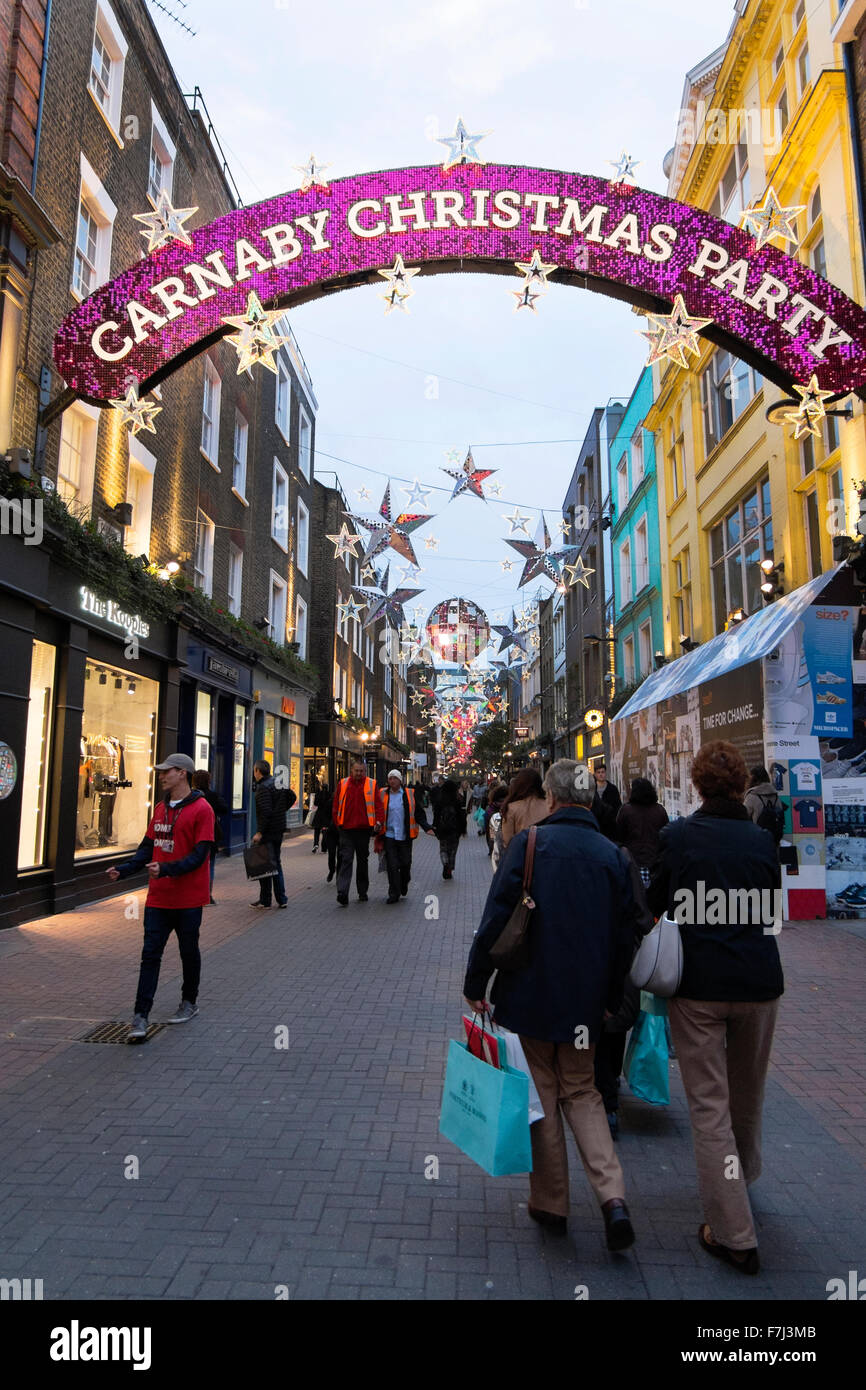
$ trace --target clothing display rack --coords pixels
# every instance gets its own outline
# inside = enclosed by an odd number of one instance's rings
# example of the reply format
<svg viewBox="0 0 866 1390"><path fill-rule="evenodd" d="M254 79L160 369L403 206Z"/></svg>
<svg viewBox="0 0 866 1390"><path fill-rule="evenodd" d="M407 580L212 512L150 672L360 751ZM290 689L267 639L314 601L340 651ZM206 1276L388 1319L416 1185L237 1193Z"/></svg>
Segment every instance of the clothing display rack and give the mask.
<svg viewBox="0 0 866 1390"><path fill-rule="evenodd" d="M117 790L134 785L125 775L124 748L115 736L100 733L82 736L79 775L79 800L84 813L86 800L91 800L89 820L83 813L80 820L78 838L81 848L90 849L109 845L117 842L113 829L113 819Z"/></svg>

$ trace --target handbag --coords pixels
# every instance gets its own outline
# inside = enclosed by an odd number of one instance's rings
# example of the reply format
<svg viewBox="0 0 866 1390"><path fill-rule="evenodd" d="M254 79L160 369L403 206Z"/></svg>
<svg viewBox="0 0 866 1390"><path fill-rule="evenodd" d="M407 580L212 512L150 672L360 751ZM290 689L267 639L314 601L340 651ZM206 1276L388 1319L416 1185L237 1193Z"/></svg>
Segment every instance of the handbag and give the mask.
<svg viewBox="0 0 866 1390"><path fill-rule="evenodd" d="M494 1067L476 1057L461 1042L450 1040L440 1115L440 1132L490 1175L497 1176L530 1172L532 1168L531 1137L529 1123L529 1081L526 1075L507 1066Z"/></svg>
<svg viewBox="0 0 866 1390"><path fill-rule="evenodd" d="M682 942L678 924L665 913L643 939L635 954L629 974L630 981L639 988L668 999L677 993L682 976L683 960Z"/></svg>
<svg viewBox="0 0 866 1390"><path fill-rule="evenodd" d="M500 970L518 970L527 964L529 956L529 942L528 935L535 903L530 894L537 834L537 826L532 826L529 831L525 858L521 896L502 932L488 952L491 962Z"/></svg>
<svg viewBox="0 0 866 1390"><path fill-rule="evenodd" d="M276 876L278 872L278 867L273 858L270 844L265 841L259 841L244 848L243 854L245 867L248 880L256 880Z"/></svg>

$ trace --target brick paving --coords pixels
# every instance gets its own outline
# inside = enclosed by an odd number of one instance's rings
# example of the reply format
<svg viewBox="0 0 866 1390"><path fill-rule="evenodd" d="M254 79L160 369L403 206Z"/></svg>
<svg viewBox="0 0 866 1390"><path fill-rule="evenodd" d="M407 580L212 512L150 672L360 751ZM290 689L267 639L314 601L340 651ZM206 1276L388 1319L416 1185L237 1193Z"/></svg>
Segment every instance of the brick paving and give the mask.
<svg viewBox="0 0 866 1390"><path fill-rule="evenodd" d="M638 1242L628 1255L609 1255L588 1185L571 1146L573 1211L568 1241L548 1237L527 1219L525 1178L490 1178L438 1135L438 1112L448 1039L459 1034L462 970L490 877L483 845L474 835L462 843L455 880L442 882L435 841L419 838L409 899L386 908L384 876L372 875L370 902L339 909L308 834L288 840L284 851L289 911L256 912L240 861L218 861L215 906L204 911L201 1013L190 1025L165 1029L144 1047L85 1045L75 1040L99 1021L129 1019L137 970L143 890L0 933L0 1278L43 1278L45 1298L273 1299L282 1285L291 1299L573 1299L580 1284L592 1299L826 1299L826 1280L866 1269L862 1158L866 1130L863 976L866 926L817 923L786 925L780 939L787 981L767 1094L763 1177L753 1190L764 1269L752 1280L706 1258L695 1241L700 1216L686 1107L674 1061L671 1107L656 1110L623 1094L621 1154ZM152 1020L167 1018L179 999L179 961L170 942ZM425 1159L439 1158L439 1180L425 1179ZM439 920L424 917L430 894L439 899ZM288 1028L289 1048L274 1046Z"/></svg>

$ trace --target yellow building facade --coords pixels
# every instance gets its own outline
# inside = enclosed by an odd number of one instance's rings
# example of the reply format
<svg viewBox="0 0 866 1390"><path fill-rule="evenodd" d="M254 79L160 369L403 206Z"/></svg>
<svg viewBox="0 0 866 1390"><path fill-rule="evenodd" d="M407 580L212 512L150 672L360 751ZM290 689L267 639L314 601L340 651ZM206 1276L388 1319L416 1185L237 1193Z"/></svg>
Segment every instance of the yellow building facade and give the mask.
<svg viewBox="0 0 866 1390"><path fill-rule="evenodd" d="M851 479L866 478L866 437L862 402L853 398L853 418L827 417L821 438L794 439L792 428L766 421L765 410L784 393L727 352L701 339L702 350L688 371L666 362L655 368L655 402L644 424L655 433L657 450L665 652L678 657L683 638L702 643L723 629L735 610L750 614L763 607L761 559L783 566L780 579L786 593L832 567L832 534L852 526L858 510ZM669 195L737 223L741 212L773 188L783 207L802 206L796 224L801 246L776 242L863 304L864 271L842 46L832 43L833 6L829 2L809 10L804 0L768 0L736 9L735 21L725 43L687 75L675 146L666 159Z"/></svg>

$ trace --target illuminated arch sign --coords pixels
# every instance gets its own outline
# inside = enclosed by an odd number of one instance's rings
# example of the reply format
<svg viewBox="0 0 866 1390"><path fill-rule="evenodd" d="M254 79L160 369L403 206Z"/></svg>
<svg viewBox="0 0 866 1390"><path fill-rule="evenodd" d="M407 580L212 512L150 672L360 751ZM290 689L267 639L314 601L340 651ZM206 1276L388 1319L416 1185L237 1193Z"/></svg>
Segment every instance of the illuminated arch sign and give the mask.
<svg viewBox="0 0 866 1390"><path fill-rule="evenodd" d="M740 355L783 388L816 375L821 388L839 393L866 388L866 313L840 290L771 244L758 248L750 234L695 208L644 190L578 174L494 164L466 164L448 170L427 166L371 173L287 194L232 212L192 232L192 248L173 240L138 262L84 301L65 319L55 342L55 361L69 388L97 405L121 394L130 374L138 378L142 392L228 331L223 318L244 313L251 289L266 306L289 307L350 286L381 281L375 272L393 265L396 255L425 272L483 271L515 274L514 261L528 261L534 249L558 267L553 279L585 287L657 312L681 293L690 313L714 320L705 336Z"/></svg>

